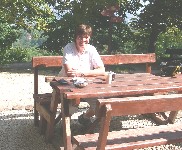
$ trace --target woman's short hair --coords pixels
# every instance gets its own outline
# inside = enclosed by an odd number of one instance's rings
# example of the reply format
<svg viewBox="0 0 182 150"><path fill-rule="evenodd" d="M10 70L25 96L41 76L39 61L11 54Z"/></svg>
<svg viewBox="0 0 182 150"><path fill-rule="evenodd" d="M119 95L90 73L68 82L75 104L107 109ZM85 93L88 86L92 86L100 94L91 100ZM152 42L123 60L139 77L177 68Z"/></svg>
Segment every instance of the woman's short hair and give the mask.
<svg viewBox="0 0 182 150"><path fill-rule="evenodd" d="M75 31L75 35L74 39L76 42L76 38L79 36L91 36L92 34L92 28L88 25L82 24L78 26Z"/></svg>

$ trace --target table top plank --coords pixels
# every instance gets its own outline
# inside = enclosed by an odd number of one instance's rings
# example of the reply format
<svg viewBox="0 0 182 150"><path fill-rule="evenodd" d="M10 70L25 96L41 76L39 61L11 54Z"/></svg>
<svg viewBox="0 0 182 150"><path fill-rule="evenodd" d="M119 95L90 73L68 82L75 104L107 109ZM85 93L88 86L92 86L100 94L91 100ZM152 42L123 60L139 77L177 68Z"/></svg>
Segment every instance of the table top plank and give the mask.
<svg viewBox="0 0 182 150"><path fill-rule="evenodd" d="M181 79L182 75L180 74L175 77L166 77L156 76L151 74L145 73L137 73L135 74L118 74L116 75L116 79L111 83L113 84L106 84L102 77L97 77L95 78L91 77L87 78L89 83L86 87L82 88L78 88L74 86L72 82L70 77L64 78L68 81L69 85L61 85L57 82L50 82L51 86L60 92L64 93L64 97L68 99L83 98L93 98L98 97L96 98L105 97L106 97L129 96L143 94L150 94L160 92L170 92L174 91L177 92L181 92L182 90L182 84ZM57 80L61 78L59 77L58 76Z"/></svg>

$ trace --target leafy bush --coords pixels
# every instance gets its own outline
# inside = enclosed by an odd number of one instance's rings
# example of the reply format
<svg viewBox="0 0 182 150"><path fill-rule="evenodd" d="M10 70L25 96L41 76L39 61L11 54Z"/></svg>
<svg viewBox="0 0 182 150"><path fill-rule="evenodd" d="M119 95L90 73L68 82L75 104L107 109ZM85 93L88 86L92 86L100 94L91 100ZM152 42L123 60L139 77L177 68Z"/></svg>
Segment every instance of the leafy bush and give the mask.
<svg viewBox="0 0 182 150"><path fill-rule="evenodd" d="M158 38L158 41L156 43L156 53L158 57L158 59L168 56L170 56L165 54L165 50L169 48L170 49L182 49L182 45L181 40L182 42L182 31L179 29L175 27L170 27L172 28L167 28L167 31L165 33L161 33Z"/></svg>
<svg viewBox="0 0 182 150"><path fill-rule="evenodd" d="M0 57L0 64L7 64L17 62L30 62L33 56L41 56L45 55L43 56L54 55L58 55L58 54L51 52L49 52L45 50L38 49L33 47L34 48L25 48L15 47L17 48L12 48L2 51Z"/></svg>
<svg viewBox="0 0 182 150"><path fill-rule="evenodd" d="M16 27L12 26L9 24L5 22L1 19L0 20L0 51L2 51L6 49L7 48L11 47L12 43L19 37L19 32L14 28Z"/></svg>

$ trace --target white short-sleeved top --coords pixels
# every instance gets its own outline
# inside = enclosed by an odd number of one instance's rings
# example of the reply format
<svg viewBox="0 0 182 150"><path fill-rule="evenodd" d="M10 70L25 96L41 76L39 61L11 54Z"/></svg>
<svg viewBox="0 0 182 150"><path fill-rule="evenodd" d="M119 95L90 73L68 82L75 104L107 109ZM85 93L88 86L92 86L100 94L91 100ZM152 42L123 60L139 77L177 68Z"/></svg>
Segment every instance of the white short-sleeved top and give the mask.
<svg viewBox="0 0 182 150"><path fill-rule="evenodd" d="M73 43L69 43L64 47L63 52L63 64L69 64L74 69L76 69L80 71L80 72L90 70L94 70L92 69L100 67L104 66L103 61L102 61L100 56L95 47L89 44L87 44L87 45L84 52L80 55L77 50L75 44L75 42L71 42ZM63 65L62 69L59 74L61 76L67 76L65 72L64 66Z"/></svg>

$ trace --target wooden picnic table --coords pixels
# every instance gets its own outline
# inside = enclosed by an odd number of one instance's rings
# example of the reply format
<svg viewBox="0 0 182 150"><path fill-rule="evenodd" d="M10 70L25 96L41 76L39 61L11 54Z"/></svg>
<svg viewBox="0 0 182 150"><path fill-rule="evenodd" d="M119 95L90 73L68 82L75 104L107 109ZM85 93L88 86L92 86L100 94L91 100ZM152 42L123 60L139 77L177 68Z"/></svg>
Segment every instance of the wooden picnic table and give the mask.
<svg viewBox="0 0 182 150"><path fill-rule="evenodd" d="M96 98L119 97L133 96L148 95L152 95L156 93L182 93L182 84L181 79L182 75L180 73L174 77L164 77L151 74L147 73L137 73L133 74L116 74L116 77L112 84L106 84L103 77L94 77L96 78L90 77L86 78L89 84L83 88L79 88L75 87L71 81L72 77L65 77L64 79L68 81L68 85L62 85L56 81L62 78L56 76L54 81L50 82L50 84L53 89L52 99L50 107L50 111L55 114L59 102L61 102L63 132L64 146L65 149L72 149L71 137L70 120L69 105L79 105L81 98ZM52 132L54 123L54 119L53 122L47 126L47 131Z"/></svg>

